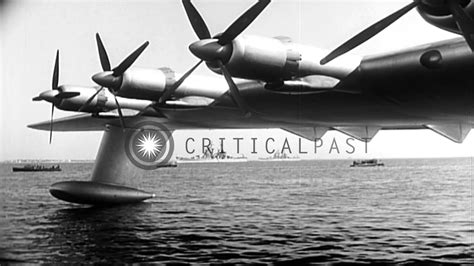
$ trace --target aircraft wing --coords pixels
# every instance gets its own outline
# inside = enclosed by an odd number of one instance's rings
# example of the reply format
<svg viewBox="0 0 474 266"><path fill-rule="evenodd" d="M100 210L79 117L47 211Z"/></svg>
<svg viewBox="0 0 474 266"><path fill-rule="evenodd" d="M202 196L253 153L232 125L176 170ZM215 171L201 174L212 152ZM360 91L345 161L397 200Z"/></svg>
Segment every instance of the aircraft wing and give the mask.
<svg viewBox="0 0 474 266"><path fill-rule="evenodd" d="M106 120L104 120L92 117L90 114L84 114L55 119L52 122L54 131L96 131L105 129ZM28 125L27 127L40 130L44 130L49 131L50 129L50 125L51 121L45 121Z"/></svg>
<svg viewBox="0 0 474 266"><path fill-rule="evenodd" d="M114 125L119 127L121 126L119 117L113 114L104 113L106 114L94 115L84 114L66 117L53 120L53 131L103 131L107 125ZM131 116L124 116L125 123L129 125L134 124L144 119L149 120L151 119L165 126L170 130L181 129L186 129L195 128L191 125L187 124L186 125L179 123L170 121L164 117ZM28 125L29 128L48 131L50 130L50 120Z"/></svg>

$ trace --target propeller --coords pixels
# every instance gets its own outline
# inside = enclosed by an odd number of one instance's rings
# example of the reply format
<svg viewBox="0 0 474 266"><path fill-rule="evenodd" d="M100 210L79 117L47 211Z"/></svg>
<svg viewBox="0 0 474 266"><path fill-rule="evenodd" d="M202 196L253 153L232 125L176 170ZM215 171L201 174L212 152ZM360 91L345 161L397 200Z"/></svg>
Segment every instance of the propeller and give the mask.
<svg viewBox="0 0 474 266"><path fill-rule="evenodd" d="M51 108L51 112L50 127L49 142L50 145L52 142L53 123L54 109L54 104L52 104Z"/></svg>
<svg viewBox="0 0 474 266"><path fill-rule="evenodd" d="M205 22L190 0L183 0L182 2L191 25L199 40L191 44L189 48L192 53L201 60L192 68L172 87L162 95L159 102L163 102L168 99L187 77L204 61L209 63L218 65L228 84L231 97L246 116L250 114L248 109L243 100L236 85L233 80L226 66L232 54L232 41L238 36L251 24L270 2L270 0L260 0L238 18L222 33L212 37Z"/></svg>
<svg viewBox="0 0 474 266"><path fill-rule="evenodd" d="M423 4L422 0L414 0L414 1L395 12L372 25L344 43L330 53L319 62L323 65L342 55L358 46L373 37L414 8ZM462 6L464 0L447 0L440 3L453 17L459 29L469 45L472 51L474 51L474 21L465 11Z"/></svg>
<svg viewBox="0 0 474 266"><path fill-rule="evenodd" d="M56 57L53 71L52 84L52 90L54 91L58 91L59 73L59 50L57 50L56 55ZM52 141L53 128L53 124L54 108L55 107L54 102L52 102L51 107L50 127L49 142L50 145Z"/></svg>
<svg viewBox="0 0 474 266"><path fill-rule="evenodd" d="M120 119L121 124L123 129L125 129L125 124L121 107L117 99L116 95L122 84L122 80L124 72L132 65L146 48L149 44L148 40L139 47L127 57L118 65L115 68L111 69L110 61L105 48L101 39L99 33L96 33L96 40L98 49L99 57L103 72L98 73L92 76L93 81L102 86L83 104L79 111L84 111L89 105L96 96L105 88L106 88L114 95L114 99L116 104Z"/></svg>
<svg viewBox="0 0 474 266"><path fill-rule="evenodd" d="M56 55L53 72L52 81L52 89L43 92L38 96L35 97L31 100L35 101L39 101L44 100L51 103L51 107L50 130L50 138L49 142L51 145L52 139L53 123L54 109L55 105L60 104L61 100L71 98L80 95L80 92L73 92L63 91L63 88L58 86L59 82L59 50L57 50Z"/></svg>
<svg viewBox="0 0 474 266"><path fill-rule="evenodd" d="M103 72L98 73L93 75L92 79L98 84L111 90L119 91L122 81L122 75L136 60L146 48L149 44L148 40L139 47L127 57L118 65L111 70L110 61L105 48L101 39L99 33L96 33L96 40L98 48L99 56Z"/></svg>

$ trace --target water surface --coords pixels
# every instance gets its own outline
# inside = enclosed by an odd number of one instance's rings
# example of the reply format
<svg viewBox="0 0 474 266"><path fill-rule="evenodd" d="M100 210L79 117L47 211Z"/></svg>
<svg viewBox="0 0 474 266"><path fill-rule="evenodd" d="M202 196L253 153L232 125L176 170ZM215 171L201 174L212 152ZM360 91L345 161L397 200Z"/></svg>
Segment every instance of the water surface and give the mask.
<svg viewBox="0 0 474 266"><path fill-rule="evenodd" d="M453 263L474 263L473 182L473 158L466 159L386 160L385 167L367 168L349 168L350 161L261 162L181 165L177 168L152 171L142 178L134 181L138 187L157 194L156 198L140 204L103 208L97 208L60 202L49 195L48 188L54 182L68 180L87 180L93 164L62 164L63 172L12 173L10 164L0 165L0 197L1 201L0 236L0 261L20 261L46 263L101 262L150 262L229 263L308 262L409 263L430 262Z"/></svg>

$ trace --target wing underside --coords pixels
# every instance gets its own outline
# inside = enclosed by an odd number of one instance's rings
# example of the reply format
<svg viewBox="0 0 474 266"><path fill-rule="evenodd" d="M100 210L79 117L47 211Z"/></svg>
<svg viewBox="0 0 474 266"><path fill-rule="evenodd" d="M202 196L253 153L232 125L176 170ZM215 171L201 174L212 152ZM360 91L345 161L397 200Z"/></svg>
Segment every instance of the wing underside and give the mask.
<svg viewBox="0 0 474 266"><path fill-rule="evenodd" d="M87 114L83 115L79 115L66 117L53 120L53 127L54 131L62 131L66 132L75 131L102 131L109 125L113 125L119 127L121 126L120 119L118 116L110 115L92 115ZM187 125L175 122L170 122L167 118L159 117L137 116L125 116L124 121L128 128L133 127L132 125L139 123L141 121L148 121L152 120L163 125L171 130L178 129L189 129L196 128L195 126L186 124ZM50 121L46 121L28 125L29 128L48 131L50 130Z"/></svg>
<svg viewBox="0 0 474 266"><path fill-rule="evenodd" d="M370 142L380 130L396 130L419 129L429 129L438 134L449 139L450 140L457 143L462 143L472 129L473 125L469 124L455 123L444 123L446 124L420 125L402 126L398 125L389 126L391 125L383 126L344 126L322 127L284 127L283 129L291 133L309 140L314 140L321 139L327 131L332 130L338 131L350 137L352 137L361 141L365 141Z"/></svg>
<svg viewBox="0 0 474 266"><path fill-rule="evenodd" d="M320 139L330 130L336 130L344 134L362 141L371 141L380 130L395 130L418 129L429 129L436 133L453 141L458 143L462 143L472 128L472 124L452 123L448 124L413 125L405 126L398 125L370 126L365 125L357 126L326 126L317 126L313 127L292 125L283 126L282 129L299 136L311 140ZM54 131L103 131L109 125L120 127L120 122L119 117L112 115L90 115L86 114L61 118L53 120L53 125ZM124 117L126 125L132 125L137 124L142 121L153 121L161 124L171 130L208 128L207 126L191 123L180 123L175 121L171 121L164 117L134 116ZM48 131L50 130L50 120L38 123L28 125L29 128Z"/></svg>

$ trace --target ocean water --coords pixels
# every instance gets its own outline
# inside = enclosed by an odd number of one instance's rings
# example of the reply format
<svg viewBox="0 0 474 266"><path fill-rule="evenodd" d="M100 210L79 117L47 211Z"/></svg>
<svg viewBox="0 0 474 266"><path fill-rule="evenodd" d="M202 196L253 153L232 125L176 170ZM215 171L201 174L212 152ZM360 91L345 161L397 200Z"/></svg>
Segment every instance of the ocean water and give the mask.
<svg viewBox="0 0 474 266"><path fill-rule="evenodd" d="M54 182L66 180L87 180L93 164L62 164L63 171L52 173L12 173L10 164L0 165L0 262L69 263L131 262L238 263L392 263L415 264L426 262L474 264L474 206L473 193L474 163L472 158L447 159L385 160L386 167L368 168L349 168L350 161L261 162L181 165L177 168L155 170L135 182L140 188L157 194L156 198L140 204L99 208L60 202L49 195L48 186Z"/></svg>

